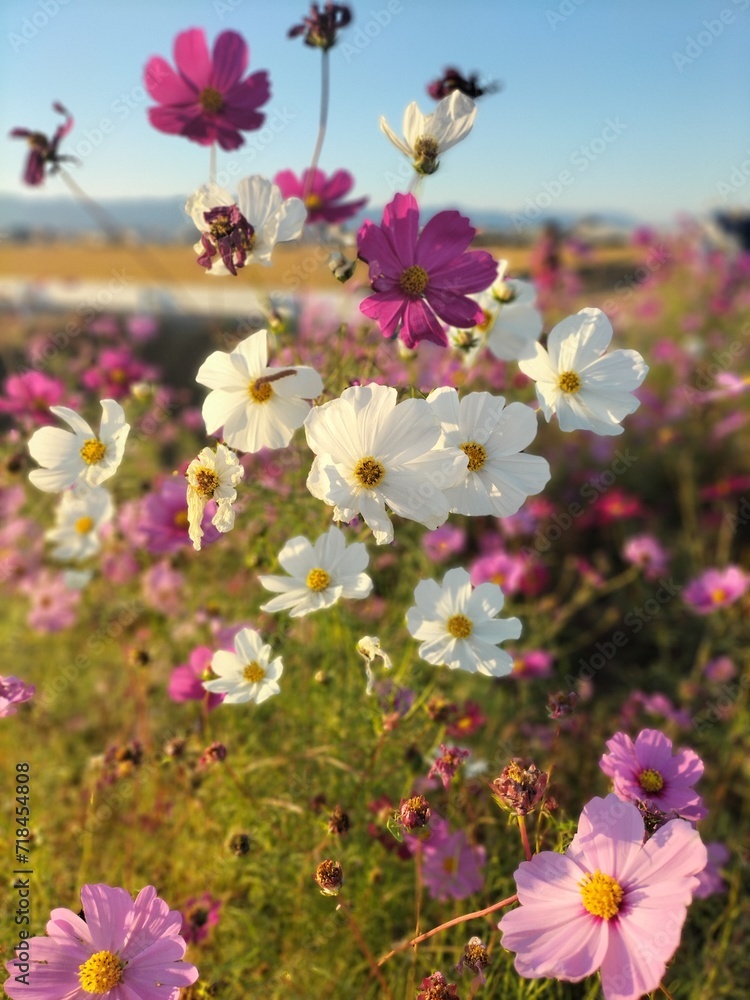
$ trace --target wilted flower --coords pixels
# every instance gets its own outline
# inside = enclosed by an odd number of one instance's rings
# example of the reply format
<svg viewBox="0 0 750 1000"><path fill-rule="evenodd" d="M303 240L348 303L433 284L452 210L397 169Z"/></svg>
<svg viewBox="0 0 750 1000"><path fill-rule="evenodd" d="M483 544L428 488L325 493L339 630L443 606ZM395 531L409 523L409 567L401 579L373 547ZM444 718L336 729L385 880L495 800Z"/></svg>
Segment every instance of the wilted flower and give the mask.
<svg viewBox="0 0 750 1000"><path fill-rule="evenodd" d="M206 939L211 928L218 923L222 904L220 899L215 898L207 891L202 896L189 898L181 909L183 919L181 933L187 944L198 944Z"/></svg>
<svg viewBox="0 0 750 1000"><path fill-rule="evenodd" d="M454 67L449 67L444 70L443 76L427 85L427 93L436 100L440 101L455 91L458 91L474 101L487 94L497 92L500 88L499 83L491 82L483 86L479 84L479 74L473 72L469 77L464 77L459 70Z"/></svg>
<svg viewBox="0 0 750 1000"><path fill-rule="evenodd" d="M334 45L337 39L337 32L348 25L352 19L351 9L346 5L327 2L321 11L317 3L311 4L310 13L302 22L289 29L286 37L293 38L303 34L305 44L312 47L316 47L326 51Z"/></svg>
<svg viewBox="0 0 750 1000"><path fill-rule="evenodd" d="M398 813L398 821L405 831L411 831L425 827L430 822L431 811L430 806L426 798L420 794L409 798L403 798L400 803Z"/></svg>
<svg viewBox="0 0 750 1000"><path fill-rule="evenodd" d="M204 448L188 467L186 474L187 486L188 533L195 550L200 550L203 533L202 524L205 508L208 502L212 500L218 505L210 523L220 532L225 533L233 528L235 520L233 504L237 496L236 486L242 478L245 471L236 454L224 445L219 443L214 451L210 448Z"/></svg>
<svg viewBox="0 0 750 1000"><path fill-rule="evenodd" d="M444 744L440 745L440 754L432 765L428 774L428 778L439 776L444 788L448 788L453 777L456 773L461 764L470 754L468 750L457 747L448 747Z"/></svg>
<svg viewBox="0 0 750 1000"><path fill-rule="evenodd" d="M342 866L338 861L329 860L325 860L317 866L314 878L321 890L321 894L337 896L344 882Z"/></svg>
<svg viewBox="0 0 750 1000"><path fill-rule="evenodd" d="M442 972L437 971L431 975L424 978L420 985L421 992L418 993L417 1000L460 1000L457 992L457 988L456 984L448 983Z"/></svg>
<svg viewBox="0 0 750 1000"><path fill-rule="evenodd" d="M527 766L514 759L490 785L494 798L498 805L520 816L524 816L531 812L543 799L549 779L549 774L538 769L533 763Z"/></svg>
<svg viewBox="0 0 750 1000"><path fill-rule="evenodd" d="M15 128L9 133L11 137L20 138L25 138L28 142L30 149L24 172L24 182L31 186L37 186L43 183L46 166L50 167L49 173L53 174L57 172L61 163L75 161L75 157L59 155L58 150L59 142L73 129L74 119L61 103L53 103L52 108L59 114L63 115L65 120L56 130L51 140L44 133L34 132L24 128Z"/></svg>
<svg viewBox="0 0 750 1000"><path fill-rule="evenodd" d="M329 833L337 835L342 835L348 832L350 828L350 820L348 815L339 804L337 805L330 814L327 823L327 828Z"/></svg>
<svg viewBox="0 0 750 1000"><path fill-rule="evenodd" d="M465 968L480 977L480 982L484 983L485 980L483 970L489 966L491 961L488 950L481 938L476 935L469 939L466 945L461 959L456 967L456 971L461 974Z"/></svg>

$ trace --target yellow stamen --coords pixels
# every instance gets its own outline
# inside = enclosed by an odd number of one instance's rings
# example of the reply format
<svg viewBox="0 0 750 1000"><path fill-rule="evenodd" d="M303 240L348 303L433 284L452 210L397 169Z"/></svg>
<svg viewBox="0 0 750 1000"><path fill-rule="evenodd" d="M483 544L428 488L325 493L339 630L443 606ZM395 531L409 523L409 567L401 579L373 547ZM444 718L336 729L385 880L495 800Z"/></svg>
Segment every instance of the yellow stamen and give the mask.
<svg viewBox="0 0 750 1000"><path fill-rule="evenodd" d="M80 966L78 972L81 988L86 992L91 994L104 995L108 993L123 981L122 971L125 964L119 957L111 952L103 950L95 953L84 963Z"/></svg>
<svg viewBox="0 0 750 1000"><path fill-rule="evenodd" d="M93 438L85 441L80 450L80 454L84 462L89 465L97 464L104 458L106 451L106 446L98 439Z"/></svg>
<svg viewBox="0 0 750 1000"><path fill-rule="evenodd" d="M315 592L320 592L328 588L330 581L330 575L322 568L316 567L311 570L307 576L306 583L309 589Z"/></svg>
<svg viewBox="0 0 750 1000"><path fill-rule="evenodd" d="M213 497L220 484L220 480L218 474L209 468L205 467L200 467L194 472L195 485L194 487L200 495L209 499Z"/></svg>
<svg viewBox="0 0 750 1000"><path fill-rule="evenodd" d="M304 200L305 206L312 211L319 210L323 203L322 198L318 195L311 192Z"/></svg>
<svg viewBox="0 0 750 1000"><path fill-rule="evenodd" d="M711 591L711 598L712 602L716 604L720 604L726 601L728 597L728 592L724 589L719 587Z"/></svg>
<svg viewBox="0 0 750 1000"><path fill-rule="evenodd" d="M187 528L189 523L189 519L187 510L182 509L175 514L173 520L174 527L183 528Z"/></svg>
<svg viewBox="0 0 750 1000"><path fill-rule="evenodd" d="M354 475L361 485L368 488L377 487L382 481L386 473L385 467L378 460L371 456L360 459L354 469Z"/></svg>
<svg viewBox="0 0 750 1000"><path fill-rule="evenodd" d="M95 523L92 517L87 516L79 517L75 523L76 531L80 534L88 534L93 528Z"/></svg>
<svg viewBox="0 0 750 1000"><path fill-rule="evenodd" d="M619 911L624 895L624 890L613 877L596 870L593 874L589 873L579 882L583 904L587 910L595 916L608 920L612 919Z"/></svg>
<svg viewBox="0 0 750 1000"><path fill-rule="evenodd" d="M461 614L452 616L447 622L446 625L448 631L453 637L461 639L467 638L472 634L473 628L473 623L469 618Z"/></svg>
<svg viewBox="0 0 750 1000"><path fill-rule="evenodd" d="M258 383L254 382L249 385L248 389L248 393L253 402L261 404L269 401L274 394L273 386L267 382Z"/></svg>
<svg viewBox="0 0 750 1000"><path fill-rule="evenodd" d="M471 473L479 470L484 466L487 456L486 449L481 445L475 442L471 441L460 445L461 450L467 455L469 460L468 469Z"/></svg>
<svg viewBox="0 0 750 1000"><path fill-rule="evenodd" d="M578 374L573 371L567 371L562 373L558 377L558 387L564 392L570 394L575 394L579 392L581 388L581 380Z"/></svg>
<svg viewBox="0 0 750 1000"><path fill-rule="evenodd" d="M199 95L199 102L203 111L212 114L218 113L224 107L224 100L221 92L211 87L205 87Z"/></svg>
<svg viewBox="0 0 750 1000"><path fill-rule="evenodd" d="M645 769L639 774L638 779L640 785L644 790L651 793L661 791L664 786L664 780L661 774L654 769Z"/></svg>
<svg viewBox="0 0 750 1000"><path fill-rule="evenodd" d="M421 296L426 289L429 281L428 273L422 268L416 265L413 265L402 272L399 283L402 291L407 295L413 297Z"/></svg>
<svg viewBox="0 0 750 1000"><path fill-rule="evenodd" d="M257 683L264 679L266 675L265 669L259 665L257 661L253 661L244 668L243 675L246 680L252 683Z"/></svg>

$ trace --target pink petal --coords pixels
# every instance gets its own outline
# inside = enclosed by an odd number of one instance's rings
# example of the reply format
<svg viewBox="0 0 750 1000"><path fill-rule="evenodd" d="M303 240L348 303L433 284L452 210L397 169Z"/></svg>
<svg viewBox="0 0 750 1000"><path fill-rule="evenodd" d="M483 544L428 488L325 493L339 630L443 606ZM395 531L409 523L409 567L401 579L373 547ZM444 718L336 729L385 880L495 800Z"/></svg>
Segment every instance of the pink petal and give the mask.
<svg viewBox="0 0 750 1000"><path fill-rule="evenodd" d="M671 762L672 756L672 742L658 730L647 729L640 732L635 741L634 747L636 759L642 768L654 768L661 771L662 767Z"/></svg>
<svg viewBox="0 0 750 1000"><path fill-rule="evenodd" d="M456 211L443 211L434 216L425 226L418 240L415 258L416 262L430 273L446 265L466 250L476 233L468 219Z"/></svg>
<svg viewBox="0 0 750 1000"><path fill-rule="evenodd" d="M226 110L238 111L243 109L247 111L254 111L269 100L271 95L270 77L267 71L259 71L249 76L244 80L231 87L225 94Z"/></svg>
<svg viewBox="0 0 750 1000"><path fill-rule="evenodd" d="M620 871L619 876L631 886L650 885L660 881L692 876L703 870L707 861L707 851L699 835L686 820L676 819L665 824L648 840L632 859L627 868Z"/></svg>
<svg viewBox="0 0 750 1000"><path fill-rule="evenodd" d="M401 320L406 301L401 291L378 292L363 300L360 304L360 311L371 318L377 321L384 336L392 336L396 331Z"/></svg>
<svg viewBox="0 0 750 1000"><path fill-rule="evenodd" d="M397 279L408 264L402 263L391 242L381 228L371 221L367 219L359 229L357 237L359 257L370 265L370 281L374 280L379 274L387 274Z"/></svg>
<svg viewBox="0 0 750 1000"><path fill-rule="evenodd" d="M156 100L163 104L185 104L197 101L197 91L182 77L177 74L166 60L158 56L150 59L145 68L144 81L148 93Z"/></svg>
<svg viewBox="0 0 750 1000"><path fill-rule="evenodd" d="M607 1000L637 1000L658 987L665 970L666 960L659 957L650 947L650 941L640 930L630 927L626 921L619 921L610 936L609 946L601 967L603 993ZM656 935L651 941L658 940L663 936L658 929Z"/></svg>
<svg viewBox="0 0 750 1000"><path fill-rule="evenodd" d="M597 870L617 878L624 878L624 872L629 870L635 856L639 854L644 832L643 820L637 808L631 803L622 801L613 793L604 798L595 797L585 807L579 820L578 831L568 850L568 855L589 872Z"/></svg>
<svg viewBox="0 0 750 1000"><path fill-rule="evenodd" d="M472 327L484 319L484 314L477 302L463 295L457 294L449 290L434 288L430 284L426 291L425 296L430 306L444 322L459 329L466 329Z"/></svg>
<svg viewBox="0 0 750 1000"><path fill-rule="evenodd" d="M483 291L490 286L497 276L498 267L497 263L490 254L484 251L468 251L453 259L449 264L439 268L428 269L431 281L440 285L444 284L458 292L465 294Z"/></svg>
<svg viewBox="0 0 750 1000"><path fill-rule="evenodd" d="M351 190L354 185L354 178L347 170L338 170L329 177L323 188L323 196L325 201L334 201L342 198Z"/></svg>
<svg viewBox="0 0 750 1000"><path fill-rule="evenodd" d="M441 346L448 346L447 337L442 325L424 299L407 300L401 336L407 347L412 348L420 341L427 340Z"/></svg>
<svg viewBox="0 0 750 1000"><path fill-rule="evenodd" d="M383 230L387 231L389 240L401 261L405 262L404 266L414 263L419 221L419 210L416 200L412 194L395 194L392 201L385 207L383 216L382 225Z"/></svg>
<svg viewBox="0 0 750 1000"><path fill-rule="evenodd" d="M199 92L210 85L212 73L212 64L208 49L204 30L195 28L188 30L177 35L174 45L174 51L175 61L178 69L187 80L194 85Z"/></svg>
<svg viewBox="0 0 750 1000"><path fill-rule="evenodd" d="M306 169L302 175L302 182L303 190L307 190L309 185L309 193L318 195L322 200L326 200L324 193L326 179L323 171L317 168L313 172L312 179L310 176L310 170Z"/></svg>
<svg viewBox="0 0 750 1000"><path fill-rule="evenodd" d="M110 887L104 884L83 885L81 892L81 899L87 925L90 931L92 941L97 950L119 951L125 935L125 927L133 911L133 899L125 889Z"/></svg>
<svg viewBox="0 0 750 1000"><path fill-rule="evenodd" d="M243 37L236 32L228 30L223 32L216 38L213 49L213 70L211 85L222 93L226 91L236 83L243 75L248 65L249 59L249 50Z"/></svg>
<svg viewBox="0 0 750 1000"><path fill-rule="evenodd" d="M159 106L148 109L148 116L153 127L168 134L183 134L189 122L193 119L193 115L182 110L167 106Z"/></svg>
<svg viewBox="0 0 750 1000"><path fill-rule="evenodd" d="M569 907L558 907L554 895L554 886L548 886L549 891L546 903L521 907L506 914L498 926L503 935L502 946L517 953L515 967L521 975L531 978L547 976L575 982L591 974L600 966L606 953L610 934L607 922L594 918L581 907L576 915Z"/></svg>
<svg viewBox="0 0 750 1000"><path fill-rule="evenodd" d="M272 182L279 188L284 199L291 197L302 197L303 189L303 181L297 178L296 174L290 170L285 170L277 173Z"/></svg>
<svg viewBox="0 0 750 1000"><path fill-rule="evenodd" d="M336 223L344 221L354 216L366 204L369 199L365 196L364 198L334 206L329 205L323 209L310 212L310 221L316 221L317 218L322 218L331 223Z"/></svg>

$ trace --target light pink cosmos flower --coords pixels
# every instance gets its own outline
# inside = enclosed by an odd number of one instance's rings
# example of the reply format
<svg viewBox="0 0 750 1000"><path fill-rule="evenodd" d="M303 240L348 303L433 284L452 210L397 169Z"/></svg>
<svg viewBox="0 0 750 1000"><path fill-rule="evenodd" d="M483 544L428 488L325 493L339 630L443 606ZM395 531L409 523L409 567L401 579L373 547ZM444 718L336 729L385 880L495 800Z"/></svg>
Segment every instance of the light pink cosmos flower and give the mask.
<svg viewBox="0 0 750 1000"><path fill-rule="evenodd" d="M613 780L614 792L624 801L641 802L668 815L676 815L690 822L696 822L708 815L700 796L692 787L703 774L704 764L695 752L689 749L683 749L673 753L672 742L659 730L645 729L639 733L634 743L627 734L619 732L605 744L611 753L602 755L599 767Z"/></svg>
<svg viewBox="0 0 750 1000"><path fill-rule="evenodd" d="M0 674L0 718L17 714L17 705L30 700L34 695L36 690L34 685L29 685L15 676L4 677Z"/></svg>
<svg viewBox="0 0 750 1000"><path fill-rule="evenodd" d="M191 700L202 701L206 698L208 710L212 710L223 702L225 695L207 693L203 687L202 681L211 677L210 667L215 652L211 648L204 646L198 646L191 652L187 662L174 668L171 675L167 690L169 697L176 702L183 702Z"/></svg>
<svg viewBox="0 0 750 1000"><path fill-rule="evenodd" d="M396 194L392 202L385 208L381 227L367 220L358 232L358 256L369 265L369 277L374 293L360 304L360 311L378 322L384 336L390 337L399 332L407 348L413 348L424 339L447 347L447 336L440 321L460 329L471 328L484 320L484 314L478 303L467 296L487 288L497 276L498 264L488 252L467 250L476 232L467 218L454 211L440 212L430 220L419 235L419 208L412 194Z"/></svg>
<svg viewBox="0 0 750 1000"><path fill-rule="evenodd" d="M150 123L161 132L181 135L202 145L210 145L217 141L223 150L233 150L245 143L240 131L256 130L263 125L266 116L257 109L270 98L270 85L267 72L262 70L242 79L249 63L249 49L243 37L234 31L223 31L214 42L213 55L209 54L205 33L202 29L193 28L178 34L173 45L177 72L160 56L152 57L147 64L144 78L147 91L160 105L148 110Z"/></svg>
<svg viewBox="0 0 750 1000"><path fill-rule="evenodd" d="M27 616L27 623L32 629L41 633L54 633L70 627L76 622L77 608L81 599L81 591L66 589L62 574L46 569L42 569L25 578L19 586L19 590L30 598L32 603Z"/></svg>
<svg viewBox="0 0 750 1000"><path fill-rule="evenodd" d="M733 603L745 594L750 586L750 576L736 566L730 566L725 569L709 569L688 584L683 593L683 599L698 614L705 615Z"/></svg>
<svg viewBox="0 0 750 1000"><path fill-rule="evenodd" d="M708 842L706 846L708 859L706 867L698 875L699 884L694 893L694 897L701 899L707 898L712 895L727 892L728 886L721 873L721 869L729 863L731 855L726 845L720 842Z"/></svg>
<svg viewBox="0 0 750 1000"><path fill-rule="evenodd" d="M504 948L517 952L514 966L520 975L533 979L547 977L577 982L600 969L605 1000L635 1000L659 987L667 963L679 945L681 931L699 872L706 866L707 853L698 833L684 820L670 820L644 843L644 821L636 807L613 796L592 799L583 810L575 838L564 855L544 850L521 864L515 873L520 907L507 913L499 923Z"/></svg>
<svg viewBox="0 0 750 1000"><path fill-rule="evenodd" d="M428 840L407 834L404 838L413 854L420 843L422 852L422 873L425 885L432 898L444 901L451 899L463 899L481 890L484 885L483 869L486 859L486 852L483 846L470 844L465 832L461 830L451 833L448 821L433 815Z"/></svg>
<svg viewBox="0 0 750 1000"><path fill-rule="evenodd" d="M642 566L646 580L655 580L667 570L669 562L669 555L667 551L653 535L647 534L640 534L627 539L623 549L623 558L632 565Z"/></svg>
<svg viewBox="0 0 750 1000"><path fill-rule="evenodd" d="M50 1000L63 997L67 1000L89 1000L94 995L116 1000L176 1000L180 990L198 979L198 968L182 960L186 950L186 943L180 935L182 915L158 898L154 886L143 887L134 901L125 889L95 884L82 886L81 898L85 920L66 908L54 908L46 927L47 936L37 936L27 940L31 955L27 983L17 980L19 959L7 962L10 977L3 986L11 1000Z"/></svg>
<svg viewBox="0 0 750 1000"><path fill-rule="evenodd" d="M309 169L304 170L299 178L290 170L281 171L274 178L274 182L279 188L284 199L295 197L302 199L307 210L307 223L326 222L332 224L340 223L354 216L368 201L367 197L345 203L342 200L351 190L355 182L353 177L348 171L341 169L328 176L317 167L312 173Z"/></svg>

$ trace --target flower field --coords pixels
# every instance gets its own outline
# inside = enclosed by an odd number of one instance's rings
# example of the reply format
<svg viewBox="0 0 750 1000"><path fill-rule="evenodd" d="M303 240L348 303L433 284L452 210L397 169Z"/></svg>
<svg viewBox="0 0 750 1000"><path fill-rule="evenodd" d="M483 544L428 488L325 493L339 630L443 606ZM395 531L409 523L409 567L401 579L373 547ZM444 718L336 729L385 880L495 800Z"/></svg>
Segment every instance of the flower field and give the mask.
<svg viewBox="0 0 750 1000"><path fill-rule="evenodd" d="M450 69L396 122L380 124L409 171L401 190L357 227L346 227L367 202L348 170L319 168L330 101L329 54L352 31L350 7L326 3L291 28L289 43L321 61L321 120L313 157L305 169L217 184L217 164L263 124L270 79L237 31L180 30L170 54L153 56L143 69L150 124L172 142L204 145L209 181L184 196L196 243L180 249L202 283L253 290L255 272L325 247L328 266L292 292L257 283L263 316L169 316L94 308L55 314L9 309L3 351L0 571L3 605L0 722L5 913L0 942L10 1000L197 1000L201 998L562 998L739 1000L750 988L742 933L748 922L750 705L750 408L750 256L731 244L708 243L697 223L634 230L623 256L565 245L552 226L511 263L475 239L478 229L462 211L424 208L432 173L470 133L481 135L483 105L498 89ZM26 129L25 181L32 189L76 170L64 155L74 118L57 103L61 123L51 137Z"/></svg>

